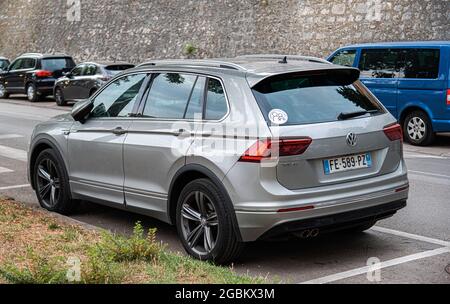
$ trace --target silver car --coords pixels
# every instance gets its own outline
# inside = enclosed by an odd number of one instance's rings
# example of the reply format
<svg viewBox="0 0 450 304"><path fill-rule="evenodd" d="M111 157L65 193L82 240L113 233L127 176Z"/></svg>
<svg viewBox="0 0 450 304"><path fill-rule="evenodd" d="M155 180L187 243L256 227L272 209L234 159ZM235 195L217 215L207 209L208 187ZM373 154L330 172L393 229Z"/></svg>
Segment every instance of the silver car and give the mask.
<svg viewBox="0 0 450 304"><path fill-rule="evenodd" d="M406 205L409 187L402 149L402 130L395 120L359 80L359 70L325 63L319 59L295 56L258 56L254 55L224 60L170 60L149 62L116 76L87 100L77 103L70 114L57 117L36 127L32 136L29 157L29 178L41 205L48 210L68 214L81 199L151 216L165 222L176 225L181 242L188 253L199 259L225 263L236 259L246 243L260 239L274 239L284 236L307 238L338 230L364 231L380 220L391 216Z"/></svg>

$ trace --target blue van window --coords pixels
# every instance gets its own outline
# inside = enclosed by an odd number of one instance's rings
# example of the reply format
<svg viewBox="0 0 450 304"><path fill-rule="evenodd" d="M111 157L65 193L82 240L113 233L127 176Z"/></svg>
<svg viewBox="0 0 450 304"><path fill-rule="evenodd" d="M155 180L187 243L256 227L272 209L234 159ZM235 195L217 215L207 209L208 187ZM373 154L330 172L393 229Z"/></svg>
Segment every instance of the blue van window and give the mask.
<svg viewBox="0 0 450 304"><path fill-rule="evenodd" d="M362 50L359 64L359 68L361 72L361 78L398 78L401 70L401 65L400 61L401 57L401 50L395 49L369 49L365 50Z"/></svg>
<svg viewBox="0 0 450 304"><path fill-rule="evenodd" d="M405 49L404 52L404 66L402 75L399 76L402 78L427 79L434 79L438 78L439 71L440 55L440 51L436 49Z"/></svg>
<svg viewBox="0 0 450 304"><path fill-rule="evenodd" d="M331 62L334 64L341 65L345 66L352 67L354 63L356 55L356 50L345 50L338 52L331 60Z"/></svg>

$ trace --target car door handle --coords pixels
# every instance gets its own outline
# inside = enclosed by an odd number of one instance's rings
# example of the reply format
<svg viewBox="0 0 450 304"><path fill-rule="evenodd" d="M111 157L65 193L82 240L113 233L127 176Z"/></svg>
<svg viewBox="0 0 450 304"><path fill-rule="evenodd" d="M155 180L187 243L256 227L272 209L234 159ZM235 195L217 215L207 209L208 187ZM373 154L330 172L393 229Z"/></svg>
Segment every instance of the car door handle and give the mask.
<svg viewBox="0 0 450 304"><path fill-rule="evenodd" d="M127 133L127 131L121 127L118 127L112 130L112 132L113 134L118 135L122 135Z"/></svg>

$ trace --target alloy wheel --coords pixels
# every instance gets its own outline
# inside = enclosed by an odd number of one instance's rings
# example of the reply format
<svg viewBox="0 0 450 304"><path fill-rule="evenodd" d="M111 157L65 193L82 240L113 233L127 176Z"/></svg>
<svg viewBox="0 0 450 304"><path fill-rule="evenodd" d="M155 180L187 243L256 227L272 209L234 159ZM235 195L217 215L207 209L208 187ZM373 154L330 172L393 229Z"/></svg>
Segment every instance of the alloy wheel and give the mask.
<svg viewBox="0 0 450 304"><path fill-rule="evenodd" d="M57 104L61 104L63 103L63 99L61 89L57 88L59 89L56 89L55 93L55 97Z"/></svg>
<svg viewBox="0 0 450 304"><path fill-rule="evenodd" d="M42 202L48 207L54 207L58 201L60 196L60 178L54 162L48 158L44 158L38 165L37 180L37 190Z"/></svg>
<svg viewBox="0 0 450 304"><path fill-rule="evenodd" d="M29 85L27 89L27 96L29 100L33 100L35 95L35 90L33 85Z"/></svg>
<svg viewBox="0 0 450 304"><path fill-rule="evenodd" d="M3 98L6 94L6 89L4 85L2 84L0 84L0 98Z"/></svg>
<svg viewBox="0 0 450 304"><path fill-rule="evenodd" d="M214 248L218 239L219 229L219 225L217 213L211 200L206 194L201 191L195 191L187 196L182 205L181 213L182 223L182 230L184 238L189 247L196 253L200 255L205 255L210 253Z"/></svg>
<svg viewBox="0 0 450 304"><path fill-rule="evenodd" d="M407 125L407 132L409 137L414 140L418 141L422 139L426 134L426 123L419 117L412 117L409 121Z"/></svg>

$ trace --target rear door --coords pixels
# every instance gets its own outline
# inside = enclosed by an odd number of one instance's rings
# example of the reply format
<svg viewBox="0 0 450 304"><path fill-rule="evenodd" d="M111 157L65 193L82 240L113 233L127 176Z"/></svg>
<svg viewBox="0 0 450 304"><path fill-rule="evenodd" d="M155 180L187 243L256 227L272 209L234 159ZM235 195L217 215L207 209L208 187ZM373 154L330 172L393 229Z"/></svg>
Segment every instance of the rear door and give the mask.
<svg viewBox="0 0 450 304"><path fill-rule="evenodd" d="M402 70L401 54L401 50L397 49L381 49L376 48L372 49L362 49L358 66L361 72L360 79L370 90L378 98L394 117L398 118L398 84L400 71Z"/></svg>
<svg viewBox="0 0 450 304"><path fill-rule="evenodd" d="M383 132L384 127L395 122L394 118L389 114L385 110L363 85L353 77L349 77L348 73L323 72L312 75L304 74L284 75L265 80L253 88L255 96L274 136L283 139L312 139L311 143L304 153L299 155L281 156L276 167L276 173L279 183L291 190L316 187L353 181L390 173L397 169L401 160L401 141L391 142ZM355 113L369 110L370 113L358 115L352 118L339 118L342 113Z"/></svg>

